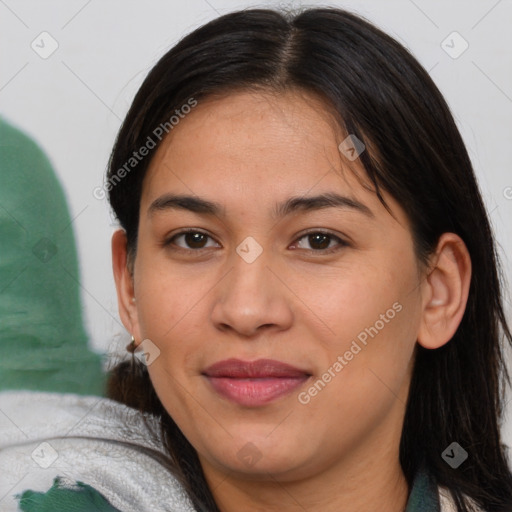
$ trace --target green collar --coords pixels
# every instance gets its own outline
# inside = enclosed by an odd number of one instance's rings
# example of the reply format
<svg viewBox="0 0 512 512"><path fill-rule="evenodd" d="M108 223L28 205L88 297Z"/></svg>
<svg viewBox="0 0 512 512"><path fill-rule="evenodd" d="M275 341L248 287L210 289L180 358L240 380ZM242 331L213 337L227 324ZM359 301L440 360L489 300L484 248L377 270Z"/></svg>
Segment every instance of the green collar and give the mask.
<svg viewBox="0 0 512 512"><path fill-rule="evenodd" d="M405 512L440 512L440 504L437 484L434 479L424 467L419 470L415 476Z"/></svg>

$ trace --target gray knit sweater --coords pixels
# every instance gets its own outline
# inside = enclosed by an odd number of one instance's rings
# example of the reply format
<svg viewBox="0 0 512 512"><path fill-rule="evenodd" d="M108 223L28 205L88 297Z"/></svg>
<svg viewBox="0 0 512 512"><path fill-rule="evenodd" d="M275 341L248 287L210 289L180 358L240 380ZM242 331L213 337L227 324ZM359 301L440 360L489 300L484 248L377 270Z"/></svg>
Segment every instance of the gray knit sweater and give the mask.
<svg viewBox="0 0 512 512"><path fill-rule="evenodd" d="M147 417L147 425L139 412L102 397L27 391L5 391L0 393L0 512L52 510L80 511L99 510L130 512L194 512L194 507L177 479L161 462L165 455L155 418ZM426 485L428 480L417 478L407 508L407 512L455 512L454 504L443 489ZM67 496L61 489L73 490L75 498L60 508L49 500ZM86 489L89 494L84 499L94 500L94 506L80 508L77 492ZM77 487L77 482L83 483L86 487Z"/></svg>

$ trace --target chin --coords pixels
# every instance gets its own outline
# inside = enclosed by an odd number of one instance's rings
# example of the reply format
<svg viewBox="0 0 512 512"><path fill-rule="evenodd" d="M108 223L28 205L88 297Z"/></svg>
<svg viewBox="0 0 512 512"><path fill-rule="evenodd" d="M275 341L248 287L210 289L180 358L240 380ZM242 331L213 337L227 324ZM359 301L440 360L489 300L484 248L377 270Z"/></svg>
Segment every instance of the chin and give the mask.
<svg viewBox="0 0 512 512"><path fill-rule="evenodd" d="M233 472L240 478L259 480L268 480L270 475L274 478L284 481L303 477L305 471L309 472L311 465L311 454L304 452L304 446L286 444L283 438L278 438L271 440L262 436L259 441L250 441L251 436L237 437L230 439L229 444L222 447L220 443L210 447L209 461L222 471L229 473Z"/></svg>

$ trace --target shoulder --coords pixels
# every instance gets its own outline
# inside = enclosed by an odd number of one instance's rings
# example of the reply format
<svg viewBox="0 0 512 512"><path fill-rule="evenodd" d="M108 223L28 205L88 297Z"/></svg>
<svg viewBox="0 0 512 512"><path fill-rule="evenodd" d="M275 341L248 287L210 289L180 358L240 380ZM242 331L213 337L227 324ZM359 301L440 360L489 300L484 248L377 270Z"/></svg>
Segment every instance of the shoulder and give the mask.
<svg viewBox="0 0 512 512"><path fill-rule="evenodd" d="M16 496L25 492L44 493L53 488L56 477L71 483L80 482L104 496L113 507L123 512L146 510L184 512L192 512L194 509L180 483L164 463L166 455L159 432L157 419L105 398L92 396L24 391L5 391L0 393L0 494L3 510L18 511Z"/></svg>

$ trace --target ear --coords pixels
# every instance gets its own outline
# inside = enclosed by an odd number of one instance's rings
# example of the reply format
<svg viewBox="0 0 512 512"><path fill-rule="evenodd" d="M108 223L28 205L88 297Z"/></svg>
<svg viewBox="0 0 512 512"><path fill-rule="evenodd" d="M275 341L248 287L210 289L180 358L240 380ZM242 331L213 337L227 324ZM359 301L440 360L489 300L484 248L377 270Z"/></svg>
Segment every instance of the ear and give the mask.
<svg viewBox="0 0 512 512"><path fill-rule="evenodd" d="M447 343L454 335L462 319L466 307L469 291L471 276L471 260L466 246L460 237L453 233L444 233L439 239L435 253L431 259L430 271L422 287L423 306L421 322L418 334L418 343L425 348L436 349Z"/></svg>
<svg viewBox="0 0 512 512"><path fill-rule="evenodd" d="M127 239L125 231L121 229L115 232L112 237L112 258L113 270L117 293L119 313L122 322L126 329L134 336L136 343L141 341L137 309L135 300L133 276L129 268L127 257Z"/></svg>

